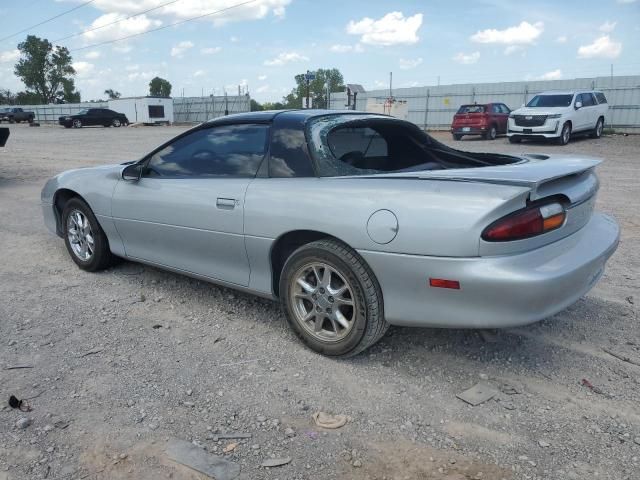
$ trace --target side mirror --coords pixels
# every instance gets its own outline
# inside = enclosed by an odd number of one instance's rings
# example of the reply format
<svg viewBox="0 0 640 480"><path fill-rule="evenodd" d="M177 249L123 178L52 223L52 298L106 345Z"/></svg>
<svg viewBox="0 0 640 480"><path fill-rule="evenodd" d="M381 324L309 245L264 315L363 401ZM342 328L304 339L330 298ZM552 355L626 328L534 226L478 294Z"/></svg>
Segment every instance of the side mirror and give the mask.
<svg viewBox="0 0 640 480"><path fill-rule="evenodd" d="M137 163L129 165L123 169L121 175L123 180L132 181L139 181L141 177L142 171L142 165Z"/></svg>
<svg viewBox="0 0 640 480"><path fill-rule="evenodd" d="M576 110L582 108L583 105L582 102L579 101L575 103L575 108Z"/></svg>

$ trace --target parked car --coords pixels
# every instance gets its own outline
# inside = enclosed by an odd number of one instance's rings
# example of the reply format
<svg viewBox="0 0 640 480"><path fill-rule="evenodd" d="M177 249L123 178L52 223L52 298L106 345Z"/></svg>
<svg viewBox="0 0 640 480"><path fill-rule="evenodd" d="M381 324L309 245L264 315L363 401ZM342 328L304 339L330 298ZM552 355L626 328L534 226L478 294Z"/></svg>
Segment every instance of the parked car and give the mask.
<svg viewBox="0 0 640 480"><path fill-rule="evenodd" d="M601 91L588 91L571 91L547 92L536 95L525 106L512 112L509 117L508 138L511 143L517 143L524 139L549 139L554 140L561 145L566 145L574 134L587 134L594 138L599 138L602 134L608 110L608 104L605 96Z"/></svg>
<svg viewBox="0 0 640 480"><path fill-rule="evenodd" d="M505 134L507 130L507 122L510 110L504 103L490 103L488 104L474 104L462 105L454 116L451 128L451 132L454 140L459 140L465 135L481 135L483 138L492 140L496 138L498 134Z"/></svg>
<svg viewBox="0 0 640 480"><path fill-rule="evenodd" d="M109 109L99 108L83 109L76 114L73 115L59 116L59 124L67 128L80 128L84 126L90 126L119 127L130 123L125 115Z"/></svg>
<svg viewBox="0 0 640 480"><path fill-rule="evenodd" d="M19 123L23 121L26 121L30 123L34 121L35 116L34 112L30 111L24 111L22 108L12 107L3 109L0 113L0 121L4 120L10 123Z"/></svg>
<svg viewBox="0 0 640 480"><path fill-rule="evenodd" d="M511 155L463 152L443 145L411 123L388 116L349 111L301 110L254 112L221 117L188 130L134 162L66 171L47 181L40 196L47 229L63 238L70 256L81 269L93 272L107 267L118 256L281 301L291 328L312 350L331 356L351 356L365 349L382 337L389 325L479 328L496 328L527 324L550 316L572 304L594 286L618 244L619 230L613 218L593 212L598 184L594 169L601 161L591 158L537 155Z"/></svg>

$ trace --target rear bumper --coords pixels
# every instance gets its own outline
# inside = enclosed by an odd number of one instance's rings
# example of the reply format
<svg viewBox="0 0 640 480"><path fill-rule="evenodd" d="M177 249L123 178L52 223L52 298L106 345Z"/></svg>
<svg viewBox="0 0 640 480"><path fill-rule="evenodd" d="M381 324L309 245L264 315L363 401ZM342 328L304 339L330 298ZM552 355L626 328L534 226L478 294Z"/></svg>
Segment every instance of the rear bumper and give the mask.
<svg viewBox="0 0 640 480"><path fill-rule="evenodd" d="M589 223L579 231L561 240L529 252L514 255L466 258L417 256L366 251L359 251L375 273L383 291L385 315L388 323L407 326L462 328L498 328L524 325L544 319L570 306L593 287L603 272L606 262L616 249L619 241L619 228L615 221L606 215L594 214ZM457 290L428 287L429 277L459 280L461 288Z"/></svg>
<svg viewBox="0 0 640 480"><path fill-rule="evenodd" d="M483 127L475 126L469 126L465 127L451 127L451 133L457 135L484 135L488 130L489 126L481 126ZM465 130L466 127L470 130Z"/></svg>

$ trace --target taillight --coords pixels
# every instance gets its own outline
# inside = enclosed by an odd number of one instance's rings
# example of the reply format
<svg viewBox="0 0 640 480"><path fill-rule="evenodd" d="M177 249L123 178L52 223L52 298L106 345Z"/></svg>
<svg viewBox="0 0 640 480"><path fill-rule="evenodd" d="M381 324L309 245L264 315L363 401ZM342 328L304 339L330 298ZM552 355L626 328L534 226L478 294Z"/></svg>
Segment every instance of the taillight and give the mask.
<svg viewBox="0 0 640 480"><path fill-rule="evenodd" d="M506 216L494 222L485 229L482 234L482 238L486 241L494 241L492 242L517 240L535 236L560 228L564 223L566 213L563 205L557 202L542 205L529 207Z"/></svg>

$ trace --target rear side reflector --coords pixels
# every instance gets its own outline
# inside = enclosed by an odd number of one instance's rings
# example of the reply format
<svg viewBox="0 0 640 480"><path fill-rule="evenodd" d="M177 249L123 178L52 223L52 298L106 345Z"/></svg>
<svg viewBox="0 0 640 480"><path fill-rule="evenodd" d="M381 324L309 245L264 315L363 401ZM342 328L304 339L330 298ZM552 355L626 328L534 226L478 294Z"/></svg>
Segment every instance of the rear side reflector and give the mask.
<svg viewBox="0 0 640 480"><path fill-rule="evenodd" d="M429 278L429 284L431 287L440 288L455 289L460 290L460 285L459 281L443 279Z"/></svg>
<svg viewBox="0 0 640 480"><path fill-rule="evenodd" d="M559 202L555 202L537 206L529 207L506 216L498 220L485 229L481 236L484 240L493 242L518 240L527 238L542 234L559 228L564 224L566 213L564 207Z"/></svg>

